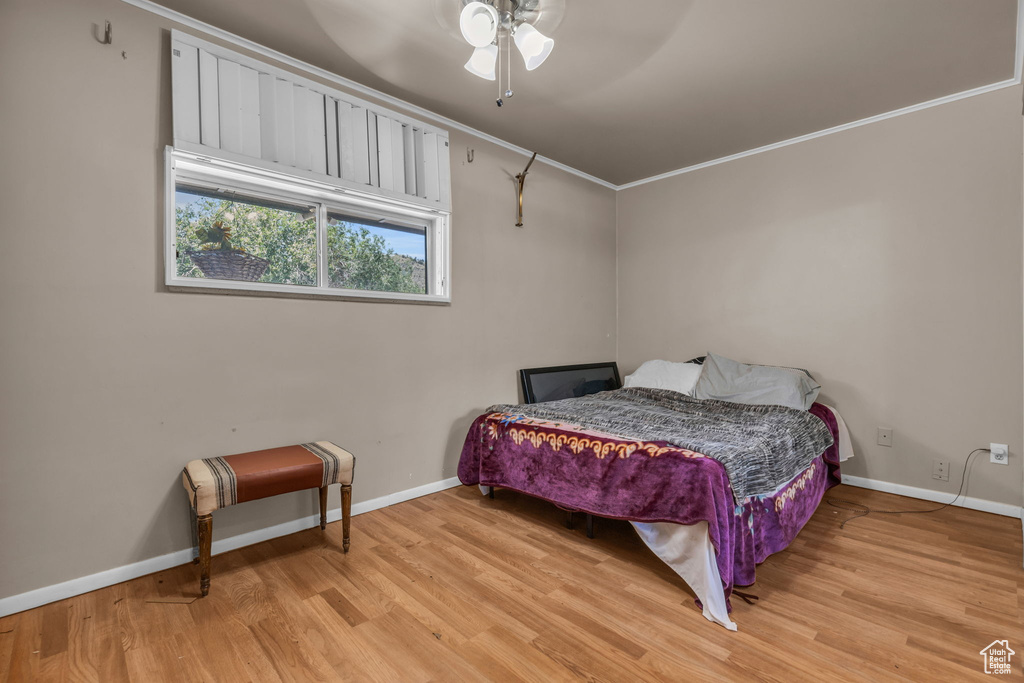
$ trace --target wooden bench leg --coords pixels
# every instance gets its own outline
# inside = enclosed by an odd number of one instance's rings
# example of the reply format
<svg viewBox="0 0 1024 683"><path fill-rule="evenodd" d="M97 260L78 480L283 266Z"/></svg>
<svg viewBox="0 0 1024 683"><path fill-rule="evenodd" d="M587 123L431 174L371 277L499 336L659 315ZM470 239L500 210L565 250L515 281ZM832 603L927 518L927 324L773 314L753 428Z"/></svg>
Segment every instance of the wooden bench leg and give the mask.
<svg viewBox="0 0 1024 683"><path fill-rule="evenodd" d="M327 510L328 486L319 487L320 522L320 529L325 531L327 522Z"/></svg>
<svg viewBox="0 0 1024 683"><path fill-rule="evenodd" d="M594 519L592 514L586 512L586 534L588 538L593 539L594 537Z"/></svg>
<svg viewBox="0 0 1024 683"><path fill-rule="evenodd" d="M197 532L199 544L200 586L202 596L207 596L209 592L210 582L211 553L212 535L212 514L208 514L197 517Z"/></svg>
<svg viewBox="0 0 1024 683"><path fill-rule="evenodd" d="M196 511L194 507L190 504L189 508L190 520L189 524L192 542L192 551L193 555L192 564L199 564L199 549L198 534L197 530L198 526Z"/></svg>
<svg viewBox="0 0 1024 683"><path fill-rule="evenodd" d="M350 528L351 506L351 485L341 484L342 509L343 550L346 554L349 550L350 544Z"/></svg>

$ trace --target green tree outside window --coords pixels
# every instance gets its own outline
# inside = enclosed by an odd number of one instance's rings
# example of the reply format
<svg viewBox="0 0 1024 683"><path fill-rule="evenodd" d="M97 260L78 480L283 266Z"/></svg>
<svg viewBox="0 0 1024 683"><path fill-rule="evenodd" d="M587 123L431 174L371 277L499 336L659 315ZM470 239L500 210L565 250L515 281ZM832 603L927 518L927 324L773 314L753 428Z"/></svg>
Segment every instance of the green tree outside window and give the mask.
<svg viewBox="0 0 1024 683"><path fill-rule="evenodd" d="M230 228L230 247L267 260L269 264L259 282L315 286L317 279L316 239L316 222L314 214L226 199L209 197L179 190L177 194L176 217L177 275L194 279L204 277L186 253L203 249L201 237L215 229L214 224L220 221L218 228ZM382 236L372 233L367 227L354 222L332 221L327 230L328 267L327 281L331 287L389 292L426 293L426 264L424 259L396 253Z"/></svg>

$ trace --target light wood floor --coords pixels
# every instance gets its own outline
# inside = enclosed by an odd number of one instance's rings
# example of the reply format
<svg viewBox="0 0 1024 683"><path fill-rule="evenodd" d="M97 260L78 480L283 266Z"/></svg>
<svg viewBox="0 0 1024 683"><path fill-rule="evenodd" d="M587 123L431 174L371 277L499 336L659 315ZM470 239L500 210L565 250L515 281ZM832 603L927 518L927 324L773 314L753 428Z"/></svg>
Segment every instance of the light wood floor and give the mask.
<svg viewBox="0 0 1024 683"><path fill-rule="evenodd" d="M872 516L838 527L847 514L824 505L789 549L768 559L758 570L756 606L733 601L738 634L704 620L681 581L643 546L627 523L597 520L597 540L563 527L563 513L545 503L500 490L492 502L470 488L458 488L353 518L351 553L340 553L340 524L303 532L214 557L211 596L187 604L159 601L189 599L199 594L196 570L191 564L0 619L0 678L11 680L180 681L377 680L381 681L736 680L984 680L979 650L994 640L1008 638L1016 653L1013 680L1020 679L1024 650L1024 582L1020 521L957 508L926 515ZM840 486L831 494L885 507L930 507L928 503Z"/></svg>

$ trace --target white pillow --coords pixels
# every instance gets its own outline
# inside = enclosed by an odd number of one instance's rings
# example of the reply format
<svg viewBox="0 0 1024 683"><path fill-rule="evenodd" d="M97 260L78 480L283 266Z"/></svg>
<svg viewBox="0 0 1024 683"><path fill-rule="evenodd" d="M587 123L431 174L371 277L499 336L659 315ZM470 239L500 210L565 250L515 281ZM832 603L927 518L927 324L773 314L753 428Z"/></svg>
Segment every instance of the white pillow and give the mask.
<svg viewBox="0 0 1024 683"><path fill-rule="evenodd" d="M624 381L623 387L641 387L671 390L692 396L695 387L701 375L702 366L694 363L673 362L660 360L652 360L644 363L633 373L627 376Z"/></svg>

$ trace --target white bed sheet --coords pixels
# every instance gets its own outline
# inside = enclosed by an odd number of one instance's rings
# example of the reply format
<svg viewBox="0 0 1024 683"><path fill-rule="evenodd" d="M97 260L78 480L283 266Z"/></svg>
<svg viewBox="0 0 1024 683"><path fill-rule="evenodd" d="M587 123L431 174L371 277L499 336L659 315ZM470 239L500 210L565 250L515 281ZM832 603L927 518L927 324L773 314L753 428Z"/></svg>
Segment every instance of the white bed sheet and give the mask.
<svg viewBox="0 0 1024 683"><path fill-rule="evenodd" d="M717 623L732 631L738 630L736 624L730 619L723 587L716 561L716 555L708 533L708 525L705 520L692 525L683 525L665 522L649 523L631 522L644 543L679 575L693 591L703 606L703 616L710 621Z"/></svg>
<svg viewBox="0 0 1024 683"><path fill-rule="evenodd" d="M667 522L651 523L631 522L646 545L684 580L702 603L704 617L732 631L737 631L737 625L730 619L720 574L718 570L714 548L709 538L707 522L703 521L693 525L681 525ZM839 459L842 463L854 455L847 426L835 408L825 405L836 417L839 445Z"/></svg>

